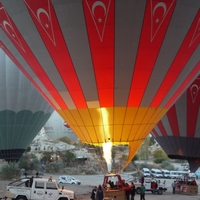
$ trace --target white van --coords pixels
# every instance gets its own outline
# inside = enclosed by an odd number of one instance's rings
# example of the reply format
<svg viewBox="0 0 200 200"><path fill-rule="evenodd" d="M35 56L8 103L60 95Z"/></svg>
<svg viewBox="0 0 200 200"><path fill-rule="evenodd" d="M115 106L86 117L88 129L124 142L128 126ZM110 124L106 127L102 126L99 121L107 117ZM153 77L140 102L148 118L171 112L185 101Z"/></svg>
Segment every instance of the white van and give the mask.
<svg viewBox="0 0 200 200"><path fill-rule="evenodd" d="M187 173L188 172L182 171L170 171L170 178L172 179L179 178L183 178Z"/></svg>
<svg viewBox="0 0 200 200"><path fill-rule="evenodd" d="M151 169L151 176L155 178L163 178L163 176L161 170L157 169Z"/></svg>
<svg viewBox="0 0 200 200"><path fill-rule="evenodd" d="M150 171L148 168L143 168L142 171L143 176L146 177L150 177L151 176Z"/></svg>
<svg viewBox="0 0 200 200"><path fill-rule="evenodd" d="M163 177L164 178L170 178L170 171L165 169L160 170L162 171Z"/></svg>

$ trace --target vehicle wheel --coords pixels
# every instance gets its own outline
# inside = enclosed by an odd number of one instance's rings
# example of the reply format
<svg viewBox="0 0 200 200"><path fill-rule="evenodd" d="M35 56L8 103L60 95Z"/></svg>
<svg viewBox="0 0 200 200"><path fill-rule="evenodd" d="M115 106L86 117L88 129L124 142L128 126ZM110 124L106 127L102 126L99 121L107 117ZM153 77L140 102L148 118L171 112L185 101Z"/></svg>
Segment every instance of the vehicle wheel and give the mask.
<svg viewBox="0 0 200 200"><path fill-rule="evenodd" d="M27 198L23 196L19 196L15 199L18 200L27 200Z"/></svg>
<svg viewBox="0 0 200 200"><path fill-rule="evenodd" d="M140 188L138 188L140 187L136 188L136 193L139 194L140 194Z"/></svg>
<svg viewBox="0 0 200 200"><path fill-rule="evenodd" d="M73 182L70 184L74 185L76 183Z"/></svg>
<svg viewBox="0 0 200 200"><path fill-rule="evenodd" d="M158 189L157 192L160 196L161 195L163 194L163 190L162 189Z"/></svg>

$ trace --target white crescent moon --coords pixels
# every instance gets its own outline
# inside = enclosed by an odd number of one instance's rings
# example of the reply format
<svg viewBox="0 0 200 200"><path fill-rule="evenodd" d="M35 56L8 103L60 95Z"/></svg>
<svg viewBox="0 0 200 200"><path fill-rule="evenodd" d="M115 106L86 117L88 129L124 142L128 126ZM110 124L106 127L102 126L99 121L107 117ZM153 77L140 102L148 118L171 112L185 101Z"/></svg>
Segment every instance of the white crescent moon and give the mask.
<svg viewBox="0 0 200 200"><path fill-rule="evenodd" d="M164 10L163 17L165 15L166 11L166 4L162 2L160 2L157 4L156 5L153 10L153 16L154 14L154 13L158 7L162 7Z"/></svg>
<svg viewBox="0 0 200 200"><path fill-rule="evenodd" d="M44 13L48 18L49 20L49 16L47 12L45 12L47 11L42 8L39 8L37 11L37 16L40 21L41 21L40 16L41 13Z"/></svg>
<svg viewBox="0 0 200 200"><path fill-rule="evenodd" d="M6 21L3 21L3 25L7 33L8 32L10 36L10 32L7 30L6 26L9 26L13 31L13 29L10 24Z"/></svg>
<svg viewBox="0 0 200 200"><path fill-rule="evenodd" d="M94 11L97 6L101 6L104 10L104 16L106 13L106 7L104 3L100 1L96 1L92 6L92 12L95 17Z"/></svg>
<svg viewBox="0 0 200 200"><path fill-rule="evenodd" d="M195 89L195 92L198 91L198 86L195 84L193 84L190 89L192 93Z"/></svg>

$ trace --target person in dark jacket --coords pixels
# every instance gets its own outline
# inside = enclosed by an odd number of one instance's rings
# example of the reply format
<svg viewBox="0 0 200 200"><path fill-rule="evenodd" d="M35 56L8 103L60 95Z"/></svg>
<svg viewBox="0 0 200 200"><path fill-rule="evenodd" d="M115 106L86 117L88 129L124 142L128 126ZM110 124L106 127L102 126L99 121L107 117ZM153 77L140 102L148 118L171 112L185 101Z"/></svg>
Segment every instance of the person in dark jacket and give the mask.
<svg viewBox="0 0 200 200"><path fill-rule="evenodd" d="M133 182L131 182L130 190L131 200L134 200L135 194L135 186Z"/></svg>
<svg viewBox="0 0 200 200"><path fill-rule="evenodd" d="M96 193L96 200L103 200L104 199L104 195L103 190L101 185L99 185Z"/></svg>
<svg viewBox="0 0 200 200"><path fill-rule="evenodd" d="M95 200L95 199L97 188L95 185L94 187L91 194L90 198L93 200Z"/></svg>

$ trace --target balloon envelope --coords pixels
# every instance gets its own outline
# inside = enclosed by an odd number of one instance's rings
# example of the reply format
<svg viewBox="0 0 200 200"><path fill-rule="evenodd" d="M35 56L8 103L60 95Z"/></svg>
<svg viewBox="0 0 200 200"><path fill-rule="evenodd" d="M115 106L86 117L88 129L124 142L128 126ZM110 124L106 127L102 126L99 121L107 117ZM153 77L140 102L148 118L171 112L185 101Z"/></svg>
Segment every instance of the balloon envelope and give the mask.
<svg viewBox="0 0 200 200"><path fill-rule="evenodd" d="M156 0L140 1L129 0L125 2L108 0L97 1L93 0L71 1L52 1L46 0L40 1L26 0L22 1L2 0L0 12L1 36L3 43L12 53L31 77L33 82L48 101L69 125L82 142L98 145L108 142L112 142L116 144L130 144L132 150L129 156L129 162L147 135L191 82L192 78L197 75L200 67L199 58L200 51L198 47L200 39L198 30L200 13L199 8L199 0L185 2L173 0L165 0L161 2Z"/></svg>
<svg viewBox="0 0 200 200"><path fill-rule="evenodd" d="M77 138L76 136L69 126L67 128L67 125L63 119L61 117L55 110L49 119L44 126L45 133L52 139L56 140L60 138L67 136L70 140L75 141L77 140Z"/></svg>
<svg viewBox="0 0 200 200"><path fill-rule="evenodd" d="M22 73L15 65L5 53L0 49L0 92L1 96L0 105L0 159L3 159L7 161L18 161L21 156L38 133L44 125L51 115L53 108L49 105L38 91L34 87L28 79Z"/></svg>
<svg viewBox="0 0 200 200"><path fill-rule="evenodd" d="M190 86L184 94L180 98L170 109L167 113L156 126L152 131L152 135L160 145L169 157L173 159L181 159L188 160L190 167L190 171L195 172L200 166L200 112L199 108L200 104L200 95L199 91L200 85L200 75Z"/></svg>

